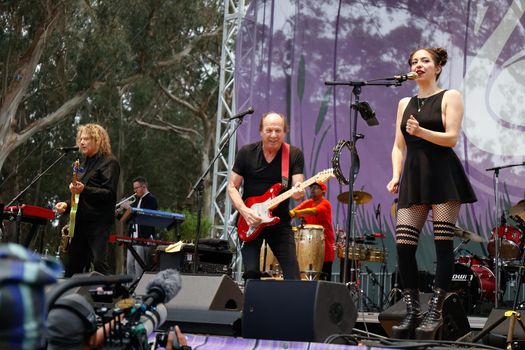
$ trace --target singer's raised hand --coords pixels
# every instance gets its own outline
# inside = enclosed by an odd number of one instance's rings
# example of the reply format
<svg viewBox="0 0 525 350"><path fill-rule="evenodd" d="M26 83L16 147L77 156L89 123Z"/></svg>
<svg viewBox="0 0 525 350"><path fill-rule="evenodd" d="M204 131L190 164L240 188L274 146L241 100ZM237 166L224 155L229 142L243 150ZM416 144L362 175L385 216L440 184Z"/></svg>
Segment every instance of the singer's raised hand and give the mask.
<svg viewBox="0 0 525 350"><path fill-rule="evenodd" d="M407 119L406 129L407 133L411 135L416 136L416 135L419 130L419 123L416 118L412 115Z"/></svg>

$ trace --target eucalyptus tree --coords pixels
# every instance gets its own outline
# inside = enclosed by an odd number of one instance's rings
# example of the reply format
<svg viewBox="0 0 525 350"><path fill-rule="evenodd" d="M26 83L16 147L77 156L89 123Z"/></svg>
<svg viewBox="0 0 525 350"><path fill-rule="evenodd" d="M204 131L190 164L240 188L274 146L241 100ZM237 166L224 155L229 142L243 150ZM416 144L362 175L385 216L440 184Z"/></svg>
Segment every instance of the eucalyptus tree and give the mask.
<svg viewBox="0 0 525 350"><path fill-rule="evenodd" d="M73 142L77 124L97 121L108 128L115 152L122 163L122 187L132 177L138 174L160 179L156 188L165 207L188 205L182 201L198 171L207 164L212 153L220 45L221 2L212 0L179 1L163 0L117 0L113 1L91 0L0 1L0 171L0 200L6 201L56 156L50 149ZM54 194L65 195L68 188L63 184L70 175L63 167L56 172L65 175L46 179L46 192L41 197L49 200ZM21 168L21 160L32 156L30 165ZM38 197L29 195L30 201Z"/></svg>

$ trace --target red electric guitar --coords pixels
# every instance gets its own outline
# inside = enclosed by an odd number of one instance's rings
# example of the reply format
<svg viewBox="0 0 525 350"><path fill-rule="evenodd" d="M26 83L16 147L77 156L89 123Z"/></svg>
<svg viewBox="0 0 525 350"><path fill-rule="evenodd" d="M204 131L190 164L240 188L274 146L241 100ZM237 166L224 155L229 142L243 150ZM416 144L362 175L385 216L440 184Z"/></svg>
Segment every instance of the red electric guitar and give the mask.
<svg viewBox="0 0 525 350"><path fill-rule="evenodd" d="M285 200L291 197L294 192L293 188L279 195L278 194L282 188L282 183L277 183L270 187L270 189L260 196L255 196L248 198L244 201L247 206L255 211L263 220L258 225L252 226L248 225L244 218L240 215L237 227L237 232L240 240L247 242L254 240L265 227L277 224L281 218L272 216L272 210ZM300 189L303 190L318 181L323 182L334 176L332 168L317 173L316 175L301 183Z"/></svg>

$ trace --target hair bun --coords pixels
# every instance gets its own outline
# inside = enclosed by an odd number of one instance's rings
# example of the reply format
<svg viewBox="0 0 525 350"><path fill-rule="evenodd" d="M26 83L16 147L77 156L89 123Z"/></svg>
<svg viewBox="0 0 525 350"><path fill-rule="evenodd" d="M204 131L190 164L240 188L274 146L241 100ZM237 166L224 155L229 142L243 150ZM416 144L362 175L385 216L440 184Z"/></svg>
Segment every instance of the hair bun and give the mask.
<svg viewBox="0 0 525 350"><path fill-rule="evenodd" d="M448 60L448 54L445 48L437 47L432 49L435 53L438 59L437 62L440 66L445 66Z"/></svg>

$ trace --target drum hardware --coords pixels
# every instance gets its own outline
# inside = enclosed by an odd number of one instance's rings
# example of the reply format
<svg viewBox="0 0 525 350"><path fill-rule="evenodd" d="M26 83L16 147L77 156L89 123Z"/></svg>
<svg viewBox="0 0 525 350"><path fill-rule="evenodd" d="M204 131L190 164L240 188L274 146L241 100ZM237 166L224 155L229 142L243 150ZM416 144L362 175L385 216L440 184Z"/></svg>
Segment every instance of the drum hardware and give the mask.
<svg viewBox="0 0 525 350"><path fill-rule="evenodd" d="M520 163L493 167L484 170L494 172L494 190L495 198L494 217L494 221L498 224L498 218L500 214L501 210L500 198L499 179L499 173L501 169L525 165L525 163ZM500 276L500 264L499 260L500 256L500 245L499 234L496 233L494 243L495 271L496 285L499 286ZM499 288L496 288L495 303L495 308L498 308L499 304L499 297L500 293ZM494 231L499 233L499 225Z"/></svg>
<svg viewBox="0 0 525 350"><path fill-rule="evenodd" d="M393 273L394 277L393 285L389 293L386 297L386 303L383 304L388 308L392 306L400 300L401 300L403 294L401 289L399 283L398 284L399 273ZM394 270L394 271L398 271L398 267L396 263Z"/></svg>
<svg viewBox="0 0 525 350"><path fill-rule="evenodd" d="M517 277L517 285L518 285L514 300L512 309L505 312L503 316L492 324L487 327L485 326L482 332L481 332L470 342L475 343L484 337L488 333L498 326L508 318L509 319L507 337L506 341L507 343L507 349L512 349L513 340L514 334L514 328L517 321L523 332L525 332L525 326L521 319L521 314L517 310L518 306L524 303L517 304L518 302L523 276L525 269L524 265L525 263L525 254L522 254L518 272ZM498 280L496 277L496 285L498 285ZM496 260L496 267L498 264L497 257ZM497 301L497 291L495 295ZM496 240L497 243L497 237Z"/></svg>

